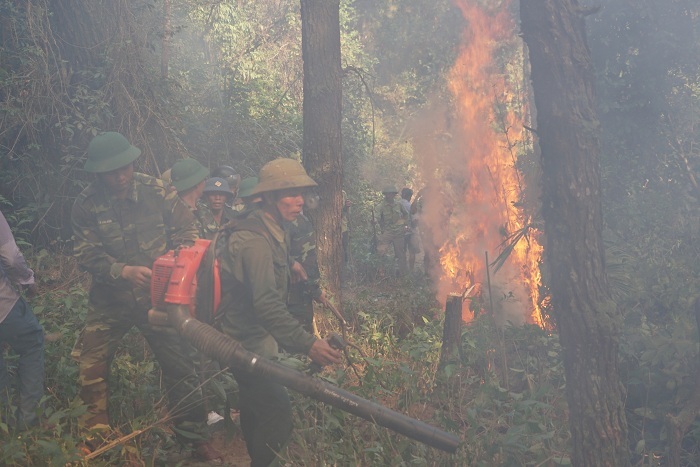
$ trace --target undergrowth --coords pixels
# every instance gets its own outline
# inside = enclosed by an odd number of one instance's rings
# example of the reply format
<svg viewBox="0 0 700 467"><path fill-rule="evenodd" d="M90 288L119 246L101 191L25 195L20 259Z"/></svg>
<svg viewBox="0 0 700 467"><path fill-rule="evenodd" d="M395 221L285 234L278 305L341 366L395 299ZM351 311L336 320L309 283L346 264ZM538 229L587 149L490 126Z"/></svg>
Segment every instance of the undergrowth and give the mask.
<svg viewBox="0 0 700 467"><path fill-rule="evenodd" d="M533 325L497 327L489 314L479 313L470 323L461 325L461 358L440 363L444 314L423 277L413 276L370 285L356 284L344 290L343 311L351 329L346 338L358 348L351 348L349 364L326 369L320 376L350 392L458 436L461 442L455 454L446 453L360 418L293 392L294 430L292 440L282 457L291 465L378 465L473 466L568 465L570 448L563 367L558 335ZM78 399L78 366L71 354L87 313L87 276L76 269L74 259L41 251L27 254L40 282L40 295L30 302L46 333L46 394L41 414L43 425L23 433L14 433L9 426L0 423L0 465L120 465L135 459L148 465L171 465L171 453L178 450L165 407L159 369L142 337L136 331L127 335L112 364L110 409L116 428L106 437L114 446L93 459L82 458L79 447L84 440L75 419L86 410ZM658 324L649 322L639 313L627 313L625 333L621 341L621 373L628 389L627 416L630 428L630 445L635 465L659 465L666 454L667 434L665 420L677 412L693 386L691 371L697 351L697 339L688 319ZM683 465L697 465L700 431L696 422L690 427L683 444ZM317 308L318 326L323 334L340 331L337 321L330 313ZM16 366L16 356L8 355L9 368ZM239 437L240 428L228 426Z"/></svg>

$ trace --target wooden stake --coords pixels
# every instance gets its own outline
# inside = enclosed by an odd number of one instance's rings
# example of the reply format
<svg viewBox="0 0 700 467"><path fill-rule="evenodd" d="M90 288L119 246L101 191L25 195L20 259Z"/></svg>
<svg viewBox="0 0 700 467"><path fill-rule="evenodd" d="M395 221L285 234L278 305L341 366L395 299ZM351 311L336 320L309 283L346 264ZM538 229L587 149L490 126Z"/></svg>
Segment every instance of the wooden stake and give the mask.
<svg viewBox="0 0 700 467"><path fill-rule="evenodd" d="M439 368L442 369L449 363L457 363L461 361L463 357L463 351L461 341L462 311L462 296L459 294L450 294L447 299L445 310L445 320L443 332L443 341L441 350L440 363Z"/></svg>

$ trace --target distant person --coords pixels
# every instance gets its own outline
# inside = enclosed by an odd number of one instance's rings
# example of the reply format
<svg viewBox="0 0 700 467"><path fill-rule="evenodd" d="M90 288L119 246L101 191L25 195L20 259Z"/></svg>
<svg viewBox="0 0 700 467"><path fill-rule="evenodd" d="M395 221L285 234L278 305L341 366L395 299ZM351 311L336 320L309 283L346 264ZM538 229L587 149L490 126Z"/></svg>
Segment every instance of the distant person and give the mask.
<svg viewBox="0 0 700 467"><path fill-rule="evenodd" d="M413 196L413 190L407 187L402 189L400 201L405 211L409 213L408 228L405 237L405 250L407 250L408 256L408 267L412 272L415 268L416 253L420 253L420 244L419 235L417 229L417 220L413 218L411 206L411 200Z"/></svg>
<svg viewBox="0 0 700 467"><path fill-rule="evenodd" d="M209 175L209 170L192 157L178 160L169 171L170 183L173 187L182 201L190 210L195 217L199 222L199 235L203 238L207 238L205 227L200 218L201 213L197 213L200 203L200 199L204 193L204 185Z"/></svg>
<svg viewBox="0 0 700 467"><path fill-rule="evenodd" d="M237 206L239 206L237 210L239 216L245 216L256 207L256 206L262 199L260 195L252 194L253 190L258 182L258 177L247 177L241 181L239 188L237 201L238 200Z"/></svg>
<svg viewBox="0 0 700 467"><path fill-rule="evenodd" d="M229 206L232 204L234 195L232 194L228 183L225 179L217 177L212 177L206 181L203 192L203 199L204 203L210 212L215 223L215 228L218 232L219 227L225 224L236 216L237 211L233 211Z"/></svg>
<svg viewBox="0 0 700 467"><path fill-rule="evenodd" d="M44 393L44 337L43 330L28 304L19 292L24 289L30 297L36 293L34 273L28 266L16 243L6 219L0 210L0 418L4 419L4 423L22 430L38 424L37 410ZM18 368L18 380L19 404L14 414L7 414L11 406L10 383L2 348L6 343L19 355Z"/></svg>
<svg viewBox="0 0 700 467"><path fill-rule="evenodd" d="M211 239L218 229L208 209L202 209L202 204L200 200L203 194L206 181L210 171L206 168L194 158L185 158L176 162L170 170L171 183L177 192L180 198L193 214L197 222L198 231L201 238Z"/></svg>
<svg viewBox="0 0 700 467"><path fill-rule="evenodd" d="M398 263L398 276L405 276L407 269L405 250L405 234L407 229L409 214L402 205L396 198L398 191L394 186L385 186L382 191L384 198L380 206L378 214L378 222L380 230L377 243L377 253L383 256L387 254L390 247L393 247L395 257Z"/></svg>
<svg viewBox="0 0 700 467"><path fill-rule="evenodd" d="M213 170L211 176L214 177L223 178L228 184L232 196L226 205L228 209L236 211L238 210L233 203L237 196L237 195L241 180L241 176L237 173L233 167L226 165L222 165Z"/></svg>

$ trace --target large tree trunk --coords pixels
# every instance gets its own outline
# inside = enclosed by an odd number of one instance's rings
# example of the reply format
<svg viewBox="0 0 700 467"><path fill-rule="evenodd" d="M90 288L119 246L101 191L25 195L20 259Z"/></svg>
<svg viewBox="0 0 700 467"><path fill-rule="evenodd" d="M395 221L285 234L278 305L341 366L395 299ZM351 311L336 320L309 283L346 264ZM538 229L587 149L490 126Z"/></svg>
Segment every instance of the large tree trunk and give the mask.
<svg viewBox="0 0 700 467"><path fill-rule="evenodd" d="M586 39L583 14L577 0L526 0L520 2L523 35L529 49L537 119L537 129L543 164L543 213L545 221L546 253L551 272L552 310L563 350L573 446L572 463L581 466L624 466L630 463L623 401L624 389L618 374L618 358L620 315L610 295L605 272L599 163L600 143L593 70Z"/></svg>
<svg viewBox="0 0 700 467"><path fill-rule="evenodd" d="M306 169L319 185L318 189L321 200L319 210L308 212L316 228L319 265L322 277L328 289L335 297L340 298L341 233L342 175L341 140L341 81L339 0L301 0L303 66L304 71L303 126L303 161Z"/></svg>

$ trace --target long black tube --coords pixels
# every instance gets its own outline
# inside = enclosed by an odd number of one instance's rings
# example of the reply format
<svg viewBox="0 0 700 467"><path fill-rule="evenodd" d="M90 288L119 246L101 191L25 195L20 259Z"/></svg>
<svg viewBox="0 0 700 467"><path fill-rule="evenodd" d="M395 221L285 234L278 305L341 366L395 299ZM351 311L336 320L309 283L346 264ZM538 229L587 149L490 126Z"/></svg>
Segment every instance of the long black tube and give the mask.
<svg viewBox="0 0 700 467"><path fill-rule="evenodd" d="M209 325L191 317L186 306L178 305L168 305L168 319L181 335L196 348L208 356L222 362L227 362L232 367L268 378L291 389L414 439L447 452L454 453L461 441L454 435L355 395L323 381L287 367L248 351L238 342Z"/></svg>

